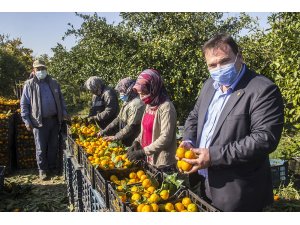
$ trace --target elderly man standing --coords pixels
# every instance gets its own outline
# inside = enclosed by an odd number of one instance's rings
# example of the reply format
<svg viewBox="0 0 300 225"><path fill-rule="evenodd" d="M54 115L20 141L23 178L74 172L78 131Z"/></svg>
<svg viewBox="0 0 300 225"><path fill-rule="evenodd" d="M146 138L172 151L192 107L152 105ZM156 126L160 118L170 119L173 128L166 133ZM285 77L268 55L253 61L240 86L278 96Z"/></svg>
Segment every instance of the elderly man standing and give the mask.
<svg viewBox="0 0 300 225"><path fill-rule="evenodd" d="M57 172L57 159L59 144L59 133L63 119L67 119L66 106L58 82L51 77L47 72L47 69L44 61L40 60L33 61L34 74L35 76L25 82L21 99L21 117L25 124L28 131L33 130L36 148L36 157L39 174L41 180L46 180L49 173L53 173Z"/></svg>
<svg viewBox="0 0 300 225"><path fill-rule="evenodd" d="M182 159L194 165L189 173L194 174L194 178L199 178L203 184L201 189L205 189L204 195L218 208L224 211L260 211L273 201L272 183L269 159L269 154L276 149L280 139L283 127L283 99L277 86L265 76L258 74L248 68L244 62L241 51L232 37L225 34L218 34L206 42L203 47L203 51L209 72L211 76L204 84L195 106L186 120L183 141L181 145L191 149L197 154L197 159Z"/></svg>

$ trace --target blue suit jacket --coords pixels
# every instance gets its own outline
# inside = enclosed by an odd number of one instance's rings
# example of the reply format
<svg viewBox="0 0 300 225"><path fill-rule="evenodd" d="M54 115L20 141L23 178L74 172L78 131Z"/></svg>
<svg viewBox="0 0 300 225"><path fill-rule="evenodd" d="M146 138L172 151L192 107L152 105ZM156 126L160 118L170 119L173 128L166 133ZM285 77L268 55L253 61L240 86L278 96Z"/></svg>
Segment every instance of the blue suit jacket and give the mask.
<svg viewBox="0 0 300 225"><path fill-rule="evenodd" d="M268 154L275 150L278 144L282 133L284 117L282 96L277 86L267 78L252 71L247 68L244 75L231 95L221 114L215 129L209 149L211 165L208 169L208 184L207 188L211 195L211 200L216 207L224 211L260 211L267 205L273 202L272 182ZM204 84L195 106L186 120L183 140L192 140L195 146L199 146L202 131L207 110L214 93L213 81L210 77Z"/></svg>

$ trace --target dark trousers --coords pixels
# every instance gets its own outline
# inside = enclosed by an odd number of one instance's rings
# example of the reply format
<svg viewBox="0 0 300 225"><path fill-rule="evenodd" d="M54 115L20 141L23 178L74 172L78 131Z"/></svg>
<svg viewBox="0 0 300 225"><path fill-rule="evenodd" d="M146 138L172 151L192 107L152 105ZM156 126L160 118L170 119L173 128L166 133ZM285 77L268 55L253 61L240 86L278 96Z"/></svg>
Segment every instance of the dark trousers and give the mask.
<svg viewBox="0 0 300 225"><path fill-rule="evenodd" d="M33 131L35 141L36 151L36 157L38 169L43 171L52 170L57 168L57 157L59 145L59 126L57 118L43 118L43 126L39 128L34 128Z"/></svg>

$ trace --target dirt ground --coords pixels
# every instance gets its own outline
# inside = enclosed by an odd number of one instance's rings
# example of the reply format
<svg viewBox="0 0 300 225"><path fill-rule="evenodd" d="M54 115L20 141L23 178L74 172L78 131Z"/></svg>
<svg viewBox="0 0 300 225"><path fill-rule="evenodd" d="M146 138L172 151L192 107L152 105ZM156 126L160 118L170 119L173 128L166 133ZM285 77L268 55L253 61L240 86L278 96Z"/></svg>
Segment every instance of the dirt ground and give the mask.
<svg viewBox="0 0 300 225"><path fill-rule="evenodd" d="M52 176L49 180L43 181L39 181L38 170L19 170L5 177L5 186L4 191L0 192L0 212L10 212L14 211L33 212L66 212L70 211L68 207L67 187L64 181L63 176Z"/></svg>

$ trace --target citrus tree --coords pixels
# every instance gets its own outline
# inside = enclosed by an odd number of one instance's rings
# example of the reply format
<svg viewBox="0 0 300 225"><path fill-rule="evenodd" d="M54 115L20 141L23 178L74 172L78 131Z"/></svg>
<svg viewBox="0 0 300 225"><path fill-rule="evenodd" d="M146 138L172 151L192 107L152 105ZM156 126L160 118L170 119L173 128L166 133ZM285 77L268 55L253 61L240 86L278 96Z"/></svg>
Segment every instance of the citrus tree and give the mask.
<svg viewBox="0 0 300 225"><path fill-rule="evenodd" d="M300 76L299 72L300 68L300 41L299 37L300 19L300 13L273 13L268 19L270 27L267 31L258 31L249 35L242 37L240 41L243 49L243 54L246 62L251 68L273 80L279 87L284 98L285 112L285 128L290 131L300 128Z"/></svg>
<svg viewBox="0 0 300 225"><path fill-rule="evenodd" d="M29 75L32 63L32 50L24 47L22 43L21 39L9 39L9 36L5 35L0 35L0 81L1 79L0 86L0 95L7 96L13 96L14 94L13 90L16 82L20 80L23 81L27 79Z"/></svg>
<svg viewBox="0 0 300 225"><path fill-rule="evenodd" d="M66 32L66 36L73 35L78 38L78 44L68 52L60 44L53 48L54 56L51 60L50 70L61 82L70 106L74 105L79 96L80 88L89 76L98 75L109 84L114 86L119 79L129 76L135 78L143 70L147 68L155 68L161 72L169 94L177 109L179 122L183 123L187 115L192 108L203 81L207 79L208 74L201 50L202 44L217 32L227 32L238 38L241 30L253 28L253 21L249 16L242 14L238 17L229 17L223 20L223 13L121 13L122 23L115 25L107 24L105 18L98 17L97 14L91 15L76 14L84 20L79 30L70 25L70 29Z"/></svg>

